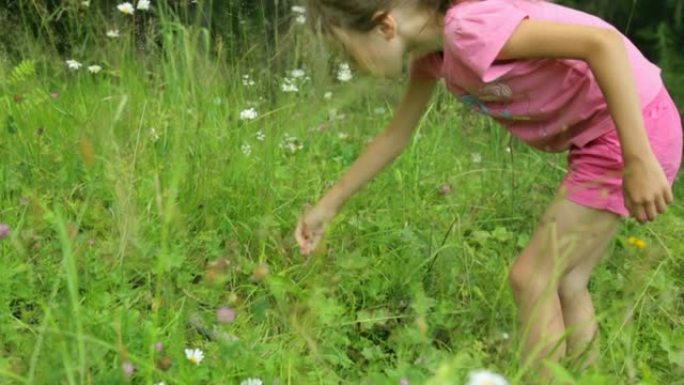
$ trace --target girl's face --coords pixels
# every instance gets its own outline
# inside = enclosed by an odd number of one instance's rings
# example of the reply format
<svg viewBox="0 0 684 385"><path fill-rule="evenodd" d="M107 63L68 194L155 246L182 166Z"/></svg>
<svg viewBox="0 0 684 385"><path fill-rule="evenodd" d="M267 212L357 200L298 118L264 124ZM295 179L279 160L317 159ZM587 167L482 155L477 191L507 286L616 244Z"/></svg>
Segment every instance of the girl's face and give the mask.
<svg viewBox="0 0 684 385"><path fill-rule="evenodd" d="M332 28L334 36L348 54L352 57L359 67L375 76L382 77L396 77L402 74L404 57L406 53L406 44L397 31L396 20L388 14L379 15L380 19L377 26L369 32L361 32L339 28Z"/></svg>

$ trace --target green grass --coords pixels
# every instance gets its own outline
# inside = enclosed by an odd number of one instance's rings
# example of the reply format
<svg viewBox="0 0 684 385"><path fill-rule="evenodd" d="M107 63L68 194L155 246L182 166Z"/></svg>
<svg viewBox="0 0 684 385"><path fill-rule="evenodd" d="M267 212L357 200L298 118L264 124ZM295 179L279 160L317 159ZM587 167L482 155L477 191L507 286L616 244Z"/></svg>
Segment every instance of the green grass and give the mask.
<svg viewBox="0 0 684 385"><path fill-rule="evenodd" d="M526 240L564 173L564 155L541 154L513 141L513 156L507 152L508 134L488 121L466 113L442 90L419 128L418 135L398 161L347 204L329 231L326 253L309 258L300 257L291 234L304 204L315 201L358 155L368 139L385 127L402 85L358 78L350 84L326 83L329 73L317 71L297 94L283 94L278 87L282 78L249 55L226 65L224 56L199 52L196 42L209 40L178 26L162 35L167 47L158 54L137 54L127 35L118 40L100 40L77 59L102 63L105 71L97 75L69 71L56 54L32 57L15 71L15 63L0 66L3 97L0 112L0 222L9 224L13 233L0 242L0 383L5 384L195 384L237 384L249 377L259 377L267 384L397 384L405 377L413 384L463 384L471 369L490 368L514 380L520 377L515 308L506 281L508 266ZM675 185L677 200L666 215L647 227L626 222L608 260L598 267L591 284L601 323L602 353L598 370L571 374L578 384L683 384L684 354L683 256L684 184ZM219 324L215 312L224 305L237 310L235 323ZM286 133L299 139L304 148L294 154L280 146ZM196 367L182 353L187 348L201 348L207 357ZM631 235L649 241L646 250L630 249L625 240ZM240 112L254 105L260 116L254 121L239 120ZM316 65L284 58L282 68L293 69L303 63L309 74ZM244 87L240 77L251 70L256 85ZM131 361L138 370L128 379L121 368ZM444 183L454 187L450 195L438 193ZM329 102L321 97L328 89L335 94ZM331 121L329 109L345 117ZM252 146L249 157L240 150L244 144ZM266 278L253 275L268 265ZM256 140L257 131L265 133L265 141Z"/></svg>

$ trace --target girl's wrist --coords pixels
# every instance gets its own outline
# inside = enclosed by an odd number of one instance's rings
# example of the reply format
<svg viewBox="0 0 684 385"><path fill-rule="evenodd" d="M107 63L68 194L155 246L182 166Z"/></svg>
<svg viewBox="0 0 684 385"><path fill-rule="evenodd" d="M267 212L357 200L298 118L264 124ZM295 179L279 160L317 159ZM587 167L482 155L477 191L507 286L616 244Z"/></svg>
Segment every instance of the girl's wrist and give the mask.
<svg viewBox="0 0 684 385"><path fill-rule="evenodd" d="M646 146L642 146L637 149L632 149L628 148L623 150L623 163L627 164L636 163L643 163L656 158L648 144Z"/></svg>
<svg viewBox="0 0 684 385"><path fill-rule="evenodd" d="M327 193L319 202L317 206L322 210L326 212L331 216L334 216L338 212L340 207L342 206L343 202L338 196L337 198L334 189Z"/></svg>

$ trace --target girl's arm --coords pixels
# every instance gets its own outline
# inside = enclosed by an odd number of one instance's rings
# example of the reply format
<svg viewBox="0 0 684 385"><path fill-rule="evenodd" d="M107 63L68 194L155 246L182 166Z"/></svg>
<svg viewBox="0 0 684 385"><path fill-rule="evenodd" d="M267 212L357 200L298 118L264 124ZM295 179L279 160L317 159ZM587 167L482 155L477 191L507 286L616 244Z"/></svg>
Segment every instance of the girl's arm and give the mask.
<svg viewBox="0 0 684 385"><path fill-rule="evenodd" d="M295 231L295 237L300 247L302 254L307 255L316 249L324 234L326 225L335 215L347 199L366 184L397 157L405 148L409 142L414 130L425 111L437 81L425 80L412 80L409 85L407 92L397 109L394 117L387 128L373 140L336 185L332 187L318 203L301 217Z"/></svg>
<svg viewBox="0 0 684 385"><path fill-rule="evenodd" d="M398 156L403 152L411 137L414 129L425 111L434 89L436 82L431 80L417 80L410 82L406 94L397 109L393 118L388 127L373 140L336 185L331 188L319 203L335 211L339 209L347 199L372 179Z"/></svg>
<svg viewBox="0 0 684 385"><path fill-rule="evenodd" d="M588 63L602 90L610 112L618 130L622 150L625 169L624 178L625 203L632 215L642 222L655 219L658 213L662 213L673 199L669 183L651 148L646 134L644 121L633 75L623 37L616 30L586 26L531 20L526 20L521 23L500 53L497 60L544 58L562 58L583 60Z"/></svg>

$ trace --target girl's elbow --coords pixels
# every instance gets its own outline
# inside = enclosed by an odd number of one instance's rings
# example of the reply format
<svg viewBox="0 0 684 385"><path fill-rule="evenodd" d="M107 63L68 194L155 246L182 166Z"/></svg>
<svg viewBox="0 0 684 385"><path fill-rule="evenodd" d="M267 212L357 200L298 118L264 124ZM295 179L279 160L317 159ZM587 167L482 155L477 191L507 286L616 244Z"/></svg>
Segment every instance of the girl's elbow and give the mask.
<svg viewBox="0 0 684 385"><path fill-rule="evenodd" d="M597 34L597 37L592 51L597 52L602 52L611 51L616 49L623 50L625 49L625 44L624 39L621 33L614 29L602 29L600 33Z"/></svg>
<svg viewBox="0 0 684 385"><path fill-rule="evenodd" d="M623 36L619 31L612 29L602 29L598 32L597 32L591 40L591 43L586 46L585 51L586 51L585 58L587 62L597 64L602 61L614 60L616 54L621 54L626 52L625 44Z"/></svg>

